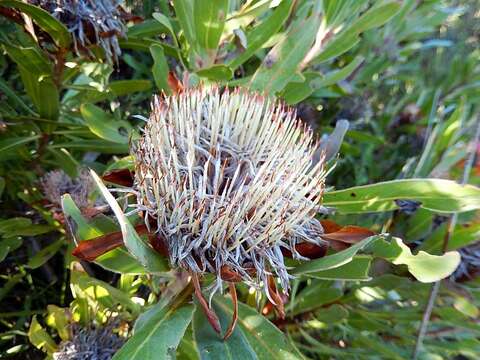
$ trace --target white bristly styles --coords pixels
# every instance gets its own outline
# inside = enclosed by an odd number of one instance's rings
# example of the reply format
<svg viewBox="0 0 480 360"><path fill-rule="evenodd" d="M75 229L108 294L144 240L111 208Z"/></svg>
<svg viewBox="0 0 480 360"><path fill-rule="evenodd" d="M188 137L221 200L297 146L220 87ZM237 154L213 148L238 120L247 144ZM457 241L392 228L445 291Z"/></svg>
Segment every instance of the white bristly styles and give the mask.
<svg viewBox="0 0 480 360"><path fill-rule="evenodd" d="M171 264L196 273L208 272L218 275L212 293L222 287L220 272L223 266L238 273L246 283L258 288L265 284L269 273L278 277L284 292L289 288L289 277L281 249L286 248L297 258L302 258L295 250L295 244L302 242L319 243L323 228L315 216L322 209L321 202L326 174L323 160L314 163L313 157L318 144L312 132L297 119L294 111L266 97L243 90L223 91L216 87L210 88L196 87L171 96L155 97L152 104L152 112L139 141L131 147L135 162L135 177L133 191L137 197L136 209L144 214L146 226L157 225L150 230L156 232L167 242ZM263 286L268 296L268 286Z"/></svg>

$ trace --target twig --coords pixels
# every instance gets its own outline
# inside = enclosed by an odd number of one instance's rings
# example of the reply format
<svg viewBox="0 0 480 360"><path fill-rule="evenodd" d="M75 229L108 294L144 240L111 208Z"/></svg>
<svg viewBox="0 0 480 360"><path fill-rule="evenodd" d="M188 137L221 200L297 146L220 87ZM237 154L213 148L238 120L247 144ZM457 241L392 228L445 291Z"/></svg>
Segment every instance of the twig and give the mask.
<svg viewBox="0 0 480 360"><path fill-rule="evenodd" d="M232 320L228 328L225 333L223 339L226 340L230 337L234 330L238 319L238 302L236 290L235 285L233 282L229 282L229 290L231 295L234 308L234 311L232 316Z"/></svg>
<svg viewBox="0 0 480 360"><path fill-rule="evenodd" d="M191 274L194 287L194 292L196 296L203 311L212 327L217 333L221 334L221 329L220 322L217 316L213 310L209 306L201 291L200 283L198 277L197 273L192 272Z"/></svg>
<svg viewBox="0 0 480 360"><path fill-rule="evenodd" d="M423 344L423 340L427 332L428 325L437 295L440 287L441 281L436 281L432 287L419 330L412 358L415 360L417 359ZM480 139L480 121L479 121L472 145L467 154L468 157L466 162L465 162L463 175L460 184L465 185L468 181L474 162L476 150ZM443 254L448 248L448 244L457 222L458 214L454 213L450 219L448 229L445 235L442 250Z"/></svg>

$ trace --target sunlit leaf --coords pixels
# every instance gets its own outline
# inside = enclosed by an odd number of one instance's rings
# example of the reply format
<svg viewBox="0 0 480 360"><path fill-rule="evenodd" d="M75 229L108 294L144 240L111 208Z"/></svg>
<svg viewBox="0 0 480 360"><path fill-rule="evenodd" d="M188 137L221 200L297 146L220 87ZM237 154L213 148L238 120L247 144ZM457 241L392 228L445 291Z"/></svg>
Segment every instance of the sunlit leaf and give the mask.
<svg viewBox="0 0 480 360"><path fill-rule="evenodd" d="M120 225L125 245L129 252L144 266L150 271L155 273L168 271L168 267L166 259L164 258L139 237L134 228L130 223L117 202L105 186L102 181L92 169L91 173L97 185L103 196L112 209Z"/></svg>
<svg viewBox="0 0 480 360"><path fill-rule="evenodd" d="M233 69L235 69L246 61L266 42L279 30L289 15L292 8L293 1L289 0L286 0L281 2L279 6L275 8L271 14L260 24L246 34L247 46L245 50L230 62L227 64Z"/></svg>
<svg viewBox="0 0 480 360"><path fill-rule="evenodd" d="M441 179L407 179L405 180L396 180L361 186L335 191L325 193L323 205L333 207L342 213L354 213L377 212L394 210L400 208L394 200L414 200L420 202L420 206L426 209L438 212L445 213L461 212L473 210L480 208L480 188L470 185L460 185L454 181Z"/></svg>
<svg viewBox="0 0 480 360"><path fill-rule="evenodd" d="M10 0L1 0L1 7L9 7L18 9L32 18L37 25L50 35L57 45L64 48L68 48L70 44L71 40L70 34L68 30L65 26L46 11L41 8L22 1Z"/></svg>
<svg viewBox="0 0 480 360"><path fill-rule="evenodd" d="M202 359L231 359L288 360L300 359L303 357L298 354L281 331L267 319L250 307L239 302L239 316L237 325L231 337L225 341L211 328L200 309L196 310L193 323L194 331L194 336ZM233 305L230 300L219 296L215 296L212 302L213 307L220 319L221 324L224 331L228 326L233 314Z"/></svg>
<svg viewBox="0 0 480 360"><path fill-rule="evenodd" d="M156 313L151 314L150 318L144 322L142 326L136 329L135 333L119 351L114 355L113 360L150 360L174 359L176 350L184 333L192 318L194 307L193 305L185 305L177 309L173 307L162 307L156 308Z"/></svg>
<svg viewBox="0 0 480 360"><path fill-rule="evenodd" d="M316 13L305 19L297 21L294 27L290 30L285 38L272 48L265 58L261 66L257 69L250 82L250 87L254 90L258 90L263 91L272 95L282 90L293 77L300 63L313 43L320 22L320 18Z"/></svg>
<svg viewBox="0 0 480 360"><path fill-rule="evenodd" d="M68 217L67 220L68 224L72 226L73 234L78 242L95 238L104 234L109 231L115 231L117 228L115 224L111 223L110 224L113 228L109 227L106 219L103 221L88 222L83 216L69 194L64 194L61 201L64 214ZM96 259L96 263L105 268L111 271L122 273L140 274L144 273L144 269L139 262L132 257L124 247L122 247L110 251L107 253ZM104 222L103 226L100 225Z"/></svg>
<svg viewBox="0 0 480 360"><path fill-rule="evenodd" d="M83 104L80 109L82 115L87 125L94 134L106 140L127 145L129 141L129 133L131 132L132 128L128 122L115 119L100 108L91 104Z"/></svg>
<svg viewBox="0 0 480 360"><path fill-rule="evenodd" d="M28 337L31 343L36 347L45 351L51 355L57 348L55 343L51 337L47 332L38 322L35 315L32 319L28 333Z"/></svg>
<svg viewBox="0 0 480 360"><path fill-rule="evenodd" d="M227 66L220 64L218 65L214 65L208 68L202 69L196 72L196 74L202 77L205 77L212 80L222 81L226 81L232 78L233 76L233 71Z"/></svg>
<svg viewBox="0 0 480 360"><path fill-rule="evenodd" d="M167 62L164 54L163 47L158 45L152 45L150 48L150 52L154 60L154 63L152 67L152 73L155 80L155 84L159 90L163 90L167 94L171 94L172 91L168 83L168 76L169 70Z"/></svg>

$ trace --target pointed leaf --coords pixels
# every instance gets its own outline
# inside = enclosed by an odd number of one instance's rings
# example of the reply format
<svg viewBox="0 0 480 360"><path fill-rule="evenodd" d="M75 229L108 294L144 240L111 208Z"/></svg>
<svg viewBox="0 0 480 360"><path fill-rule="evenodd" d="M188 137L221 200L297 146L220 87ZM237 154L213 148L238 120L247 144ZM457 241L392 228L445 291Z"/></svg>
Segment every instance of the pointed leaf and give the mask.
<svg viewBox="0 0 480 360"><path fill-rule="evenodd" d="M410 273L419 281L427 283L438 281L452 274L458 266L461 260L459 252L454 251L448 252L440 256L432 255L420 250L417 255L412 254L410 248L406 245L398 238L394 238L389 242L379 239L370 245L369 249L375 256L384 258L396 265L406 265Z"/></svg>
<svg viewBox="0 0 480 360"><path fill-rule="evenodd" d="M216 51L218 45L223 31L228 10L229 0L194 0L194 20L197 44L204 49Z"/></svg>
<svg viewBox="0 0 480 360"><path fill-rule="evenodd" d="M64 48L68 48L70 44L71 40L70 34L66 26L56 19L46 11L41 8L22 1L12 0L2 0L0 5L3 7L15 8L30 16L37 25L50 35L57 45Z"/></svg>
<svg viewBox="0 0 480 360"><path fill-rule="evenodd" d="M372 261L372 257L368 255L355 255L351 261L341 266L335 268L306 274L307 276L312 277L319 279L332 280L361 281L367 281L371 279L369 275L370 266Z"/></svg>
<svg viewBox="0 0 480 360"><path fill-rule="evenodd" d="M129 134L132 130L131 125L125 121L120 121L115 119L100 108L92 104L86 103L81 106L80 109L82 115L87 125L94 134L106 140L122 144L128 144L129 140Z"/></svg>
<svg viewBox="0 0 480 360"><path fill-rule="evenodd" d="M217 64L212 66L208 68L202 69L196 72L199 76L208 78L209 79L219 81L226 81L232 78L233 77L233 73L232 69L225 65L221 64Z"/></svg>
<svg viewBox="0 0 480 360"><path fill-rule="evenodd" d="M298 66L310 48L315 38L320 22L320 17L316 14L314 14L304 20L296 22L294 27L290 30L285 38L272 48L265 58L262 64L254 74L250 83L250 87L254 90L263 91L272 95L282 90L294 76Z"/></svg>
<svg viewBox="0 0 480 360"><path fill-rule="evenodd" d="M419 201L421 207L434 211L444 213L462 212L471 210L480 209L480 188L470 185L460 185L453 181L441 179L408 179L406 180L395 180L369 185L359 186L337 191L327 192L324 196L324 200L323 205L336 208L341 213L353 213L380 212L398 209L399 207L394 200L412 200Z"/></svg>
<svg viewBox="0 0 480 360"><path fill-rule="evenodd" d="M28 337L31 343L36 347L43 350L51 355L56 349L56 344L47 332L38 322L36 316L33 316L28 333Z"/></svg>
<svg viewBox="0 0 480 360"><path fill-rule="evenodd" d="M238 322L233 334L228 340L224 341L213 330L201 327L203 333L199 334L200 327L199 321L207 322L201 313L196 314L193 325L194 327L194 336L197 341L198 349L219 349L214 355L200 351L202 359L232 359L289 360L302 359L303 357L299 355L281 331L267 319L260 314L254 309L242 303L239 303L239 311ZM221 321L222 329L226 329L233 315L233 305L230 299L219 296L213 298L212 304ZM229 352L222 352L222 347L225 349L230 349ZM228 344L231 340L235 344ZM197 336L201 336L201 342ZM221 345L223 341L226 345ZM206 347L203 342L206 341ZM253 348L253 354L250 352Z"/></svg>
<svg viewBox="0 0 480 360"><path fill-rule="evenodd" d="M198 348L201 360L245 359L245 360L257 358L254 352L243 333L242 329L237 327L227 341L223 340L221 336L215 332L207 319L200 306L196 306L193 322L193 335ZM227 312L217 305L216 301L213 301L212 306L220 321L222 329L225 331L229 325L231 318Z"/></svg>
<svg viewBox="0 0 480 360"><path fill-rule="evenodd" d="M172 91L169 85L168 80L169 69L165 55L162 46L158 45L151 45L150 48L150 52L154 61L152 68L152 72L154 77L156 86L159 90L163 90L166 94L171 95Z"/></svg>
<svg viewBox="0 0 480 360"><path fill-rule="evenodd" d="M156 313L151 313L150 316L119 351L115 354L112 360L166 360L174 359L176 350L187 327L191 321L194 308L194 305L186 305L177 309L170 307L158 307Z"/></svg>
<svg viewBox="0 0 480 360"><path fill-rule="evenodd" d="M288 17L292 8L294 2L290 0L284 0L278 5L268 18L267 18L260 24L246 34L247 45L245 50L228 64L233 69L235 69L246 61L266 42L274 35L277 33Z"/></svg>
<svg viewBox="0 0 480 360"><path fill-rule="evenodd" d="M88 240L105 234L104 229L100 228L99 223L88 222L83 216L69 194L64 194L61 201L63 211L67 220L67 224L72 226L73 235L76 239L77 244L84 240ZM96 259L96 263L110 271L129 274L139 274L144 273L144 269L139 262L134 259L123 246L112 250Z"/></svg>
<svg viewBox="0 0 480 360"><path fill-rule="evenodd" d="M144 266L150 271L155 273L168 271L167 260L154 250L143 240L139 236L125 215L115 199L105 186L102 181L92 169L91 174L103 196L112 209L120 225L125 245L130 253Z"/></svg>
<svg viewBox="0 0 480 360"><path fill-rule="evenodd" d="M304 274L313 273L320 271L336 268L345 264L349 263L357 253L371 243L375 241L381 237L381 235L376 235L367 238L352 246L346 249L325 257L318 259L309 261L302 264L296 267L292 272L293 275L300 275Z"/></svg>

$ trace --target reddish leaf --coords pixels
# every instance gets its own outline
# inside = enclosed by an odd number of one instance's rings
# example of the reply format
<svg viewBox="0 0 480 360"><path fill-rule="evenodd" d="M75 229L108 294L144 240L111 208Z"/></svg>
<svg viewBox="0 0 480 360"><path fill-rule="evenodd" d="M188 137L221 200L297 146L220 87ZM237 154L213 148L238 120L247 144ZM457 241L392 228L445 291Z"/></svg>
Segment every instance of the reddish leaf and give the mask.
<svg viewBox="0 0 480 360"><path fill-rule="evenodd" d="M324 234L321 236L323 239L343 242L344 243L353 244L358 242L368 237L375 235L376 233L366 228L361 227L357 226L344 226L340 230L333 232Z"/></svg>
<svg viewBox="0 0 480 360"><path fill-rule="evenodd" d="M118 247L123 245L122 233L119 230L118 232L107 234L103 236L90 240L82 241L78 244L72 252L72 256L73 255L81 260L88 261L94 261L98 257Z"/></svg>
<svg viewBox="0 0 480 360"><path fill-rule="evenodd" d="M148 235L150 244L154 250L166 257L168 257L169 256L168 249L166 242L164 238L158 234L150 234Z"/></svg>
<svg viewBox="0 0 480 360"><path fill-rule="evenodd" d="M229 268L229 267L225 265L221 267L220 274L222 280L229 282L240 282L243 280L240 274L237 272ZM255 275L255 268L251 267L248 267L244 269L248 274L252 276Z"/></svg>
<svg viewBox="0 0 480 360"><path fill-rule="evenodd" d="M323 228L325 234L327 234L339 231L342 227L342 226L335 223L334 221L330 220L320 220L320 222Z"/></svg>
<svg viewBox="0 0 480 360"><path fill-rule="evenodd" d="M325 256L329 247L327 243L323 242L318 245L311 243L304 242L302 243L296 244L295 248L298 253L302 256L306 257L310 259L316 259ZM292 254L289 250L282 248L282 252L284 256L292 258Z"/></svg>
<svg viewBox="0 0 480 360"><path fill-rule="evenodd" d="M134 175L129 169L116 169L118 170L113 170L103 175L102 178L105 181L128 187L130 187L133 185Z"/></svg>
<svg viewBox="0 0 480 360"><path fill-rule="evenodd" d="M85 261L93 261L100 256L114 249L123 245L123 239L121 231L117 231L112 233L106 234L96 238L89 240L81 241L72 252L73 255L78 258ZM138 233L140 235L147 233L147 229L146 226L142 224L143 225L136 225L135 229Z"/></svg>
<svg viewBox="0 0 480 360"><path fill-rule="evenodd" d="M201 292L201 288L197 273L191 273L192 280L194 287L194 292L197 299L201 308L210 324L215 331L219 334L221 333L221 328L219 319L214 310L210 308L208 303Z"/></svg>
<svg viewBox="0 0 480 360"><path fill-rule="evenodd" d="M174 94L177 94L182 92L184 88L182 84L173 71L170 71L168 75L168 77L167 81Z"/></svg>

